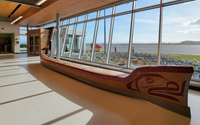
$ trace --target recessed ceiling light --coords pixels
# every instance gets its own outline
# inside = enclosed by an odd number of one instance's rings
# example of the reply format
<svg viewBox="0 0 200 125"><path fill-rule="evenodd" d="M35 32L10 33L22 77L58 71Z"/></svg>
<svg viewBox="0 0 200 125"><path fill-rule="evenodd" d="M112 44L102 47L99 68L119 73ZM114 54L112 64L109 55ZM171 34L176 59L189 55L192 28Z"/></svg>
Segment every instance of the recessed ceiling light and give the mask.
<svg viewBox="0 0 200 125"><path fill-rule="evenodd" d="M48 0L37 0L39 1L34 4L38 6L39 6Z"/></svg>
<svg viewBox="0 0 200 125"><path fill-rule="evenodd" d="M11 22L11 24L13 24L22 18L24 16L19 16L18 18Z"/></svg>

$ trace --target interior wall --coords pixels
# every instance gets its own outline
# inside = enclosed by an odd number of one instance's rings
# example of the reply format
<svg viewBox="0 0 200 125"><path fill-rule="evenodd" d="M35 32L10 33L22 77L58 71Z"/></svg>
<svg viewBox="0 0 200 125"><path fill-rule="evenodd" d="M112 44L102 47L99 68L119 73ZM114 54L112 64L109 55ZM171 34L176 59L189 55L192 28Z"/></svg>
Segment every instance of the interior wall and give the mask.
<svg viewBox="0 0 200 125"><path fill-rule="evenodd" d="M0 20L0 33L6 33L11 34L11 42L12 46L11 51L15 53L19 53L20 51L20 44L18 44L17 45L17 41L20 43L20 32L19 25L12 25L8 22L1 22Z"/></svg>

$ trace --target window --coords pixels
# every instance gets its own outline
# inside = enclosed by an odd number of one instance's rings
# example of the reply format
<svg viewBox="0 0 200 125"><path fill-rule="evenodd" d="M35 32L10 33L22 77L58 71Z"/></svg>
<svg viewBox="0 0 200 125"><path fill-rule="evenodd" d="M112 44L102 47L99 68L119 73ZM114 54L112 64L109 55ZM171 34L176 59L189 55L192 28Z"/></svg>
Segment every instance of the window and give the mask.
<svg viewBox="0 0 200 125"><path fill-rule="evenodd" d="M91 49L91 45L93 42L93 38L95 25L95 21L90 21L92 22L87 22L87 25L85 33L85 40L84 41L82 50L81 55L81 59L88 60L90 60L92 48Z"/></svg>
<svg viewBox="0 0 200 125"><path fill-rule="evenodd" d="M158 4L160 4L160 0L137 0L136 3L136 9L150 6Z"/></svg>
<svg viewBox="0 0 200 125"><path fill-rule="evenodd" d="M74 23L75 22L75 18L71 18L70 21L70 23Z"/></svg>
<svg viewBox="0 0 200 125"><path fill-rule="evenodd" d="M111 15L112 13L112 7L110 8L101 10L100 13L100 17L107 16L107 15Z"/></svg>
<svg viewBox="0 0 200 125"><path fill-rule="evenodd" d="M86 20L85 19L85 15L80 16L78 18L78 22Z"/></svg>
<svg viewBox="0 0 200 125"><path fill-rule="evenodd" d="M69 27L67 33L67 37L63 50L64 48L63 52L64 50L63 56L69 57L69 54L72 41L72 34L73 36L72 32L73 34L74 25L69 25Z"/></svg>
<svg viewBox="0 0 200 125"><path fill-rule="evenodd" d="M76 34L75 32L75 37L72 48L72 53L71 57L76 58L80 57L79 56L79 55L81 44L82 37L83 27L84 24L82 23L78 24L77 23Z"/></svg>
<svg viewBox="0 0 200 125"><path fill-rule="evenodd" d="M55 23L49 23L51 24L47 24L45 28L54 27L55 25Z"/></svg>
<svg viewBox="0 0 200 125"><path fill-rule="evenodd" d="M94 61L97 62L105 63L107 58L107 55L108 41L110 28L111 18L105 18L107 19L103 19L99 20L99 26L98 30L97 39L95 47Z"/></svg>
<svg viewBox="0 0 200 125"><path fill-rule="evenodd" d="M66 25L68 22L68 20L64 20L62 23L62 25Z"/></svg>
<svg viewBox="0 0 200 125"><path fill-rule="evenodd" d="M65 41L64 41L66 30L66 26L65 26L61 28L60 33L60 55L62 51L62 48L64 44Z"/></svg>
<svg viewBox="0 0 200 125"><path fill-rule="evenodd" d="M93 13L89 13L88 16L88 20L91 19L98 17L97 16L97 12L91 12Z"/></svg>
<svg viewBox="0 0 200 125"><path fill-rule="evenodd" d="M130 31L131 18L131 14L125 14L127 15L116 16L115 18L113 34L112 41L111 49L110 54L109 64L121 66L127 66L128 54L129 37Z"/></svg>
<svg viewBox="0 0 200 125"><path fill-rule="evenodd" d="M158 12L159 14L159 9L155 9L151 10L145 11L135 13L135 18L134 31L132 48L131 53L131 68L136 68L137 66L146 65L157 65L157 61L158 45L158 41L159 23L159 17Z"/></svg>
<svg viewBox="0 0 200 125"><path fill-rule="evenodd" d="M70 19L62 21L65 26L61 26L61 42L66 44L62 46L63 52L63 56L76 59L80 59L109 65L113 65L131 69L136 68L139 66L148 65L158 65L160 59L160 65L187 65L185 64L194 66L195 72L192 78L199 78L200 66L199 52L200 48L200 39L199 35L200 31L200 18L199 10L200 0L181 3L184 1L178 0L163 0L162 4L160 0L136 0L133 9L133 1L125 1L121 4L115 4L106 8L102 8L86 14L74 17ZM160 4L166 5L165 2L170 2L170 5L162 7L163 9L163 21L161 24L162 28L161 32L159 29L160 9ZM182 42L187 43L192 41L194 45L174 45ZM159 46L159 33L162 38L162 46ZM170 58L176 59L177 63L173 63L166 59L173 60ZM96 19L99 23L96 32L95 29ZM158 48L161 48L161 60L158 52ZM100 17L97 17L97 12L100 11ZM66 37L64 37L65 28L67 31ZM95 42L94 49L92 52L93 42ZM90 56L94 54L94 58L92 60ZM115 8L115 12L112 14L113 8ZM84 20L87 14L88 19ZM97 35L95 39L93 34ZM111 25L111 21L113 21L113 25ZM75 25L77 29L73 29ZM130 29L132 25L134 29ZM176 58L177 54L180 58ZM108 48L109 43L111 46ZM132 13L134 18L132 19ZM77 17L77 23L75 20ZM112 33L112 36L109 34Z"/></svg>
<svg viewBox="0 0 200 125"><path fill-rule="evenodd" d="M186 5L185 3L171 6L164 7L163 10L163 29L162 46L161 65L176 65L189 66L193 66L195 71L193 75L193 78L198 79L200 79L200 26L200 10L199 5L200 7L200 1L194 1L192 2L188 2Z"/></svg>
<svg viewBox="0 0 200 125"><path fill-rule="evenodd" d="M118 13L127 11L132 10L132 8L133 2L129 2L121 5L116 6L116 12L114 13Z"/></svg>

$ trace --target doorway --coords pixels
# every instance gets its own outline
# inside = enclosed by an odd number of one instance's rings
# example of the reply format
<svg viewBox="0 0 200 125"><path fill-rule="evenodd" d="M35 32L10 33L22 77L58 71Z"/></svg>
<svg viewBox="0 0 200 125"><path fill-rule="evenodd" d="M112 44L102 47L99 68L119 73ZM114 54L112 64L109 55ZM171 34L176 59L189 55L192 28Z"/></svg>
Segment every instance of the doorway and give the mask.
<svg viewBox="0 0 200 125"><path fill-rule="evenodd" d="M11 43L12 39L12 34L0 34L0 54L12 53L11 52L11 45L12 41Z"/></svg>
<svg viewBox="0 0 200 125"><path fill-rule="evenodd" d="M29 47L28 45L29 49L29 54L32 55L39 55L39 35L37 34L32 34L30 36L29 34L29 39L28 43L29 41Z"/></svg>

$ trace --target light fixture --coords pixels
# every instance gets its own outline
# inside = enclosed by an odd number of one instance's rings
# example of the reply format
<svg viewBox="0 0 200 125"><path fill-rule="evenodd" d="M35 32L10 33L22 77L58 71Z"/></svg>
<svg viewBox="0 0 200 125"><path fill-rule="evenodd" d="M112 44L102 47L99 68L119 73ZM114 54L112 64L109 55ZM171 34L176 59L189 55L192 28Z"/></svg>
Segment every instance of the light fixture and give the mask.
<svg viewBox="0 0 200 125"><path fill-rule="evenodd" d="M19 16L18 18L11 22L11 24L13 24L22 18L24 16Z"/></svg>
<svg viewBox="0 0 200 125"><path fill-rule="evenodd" d="M37 0L39 1L34 4L38 6L39 6L48 0Z"/></svg>

